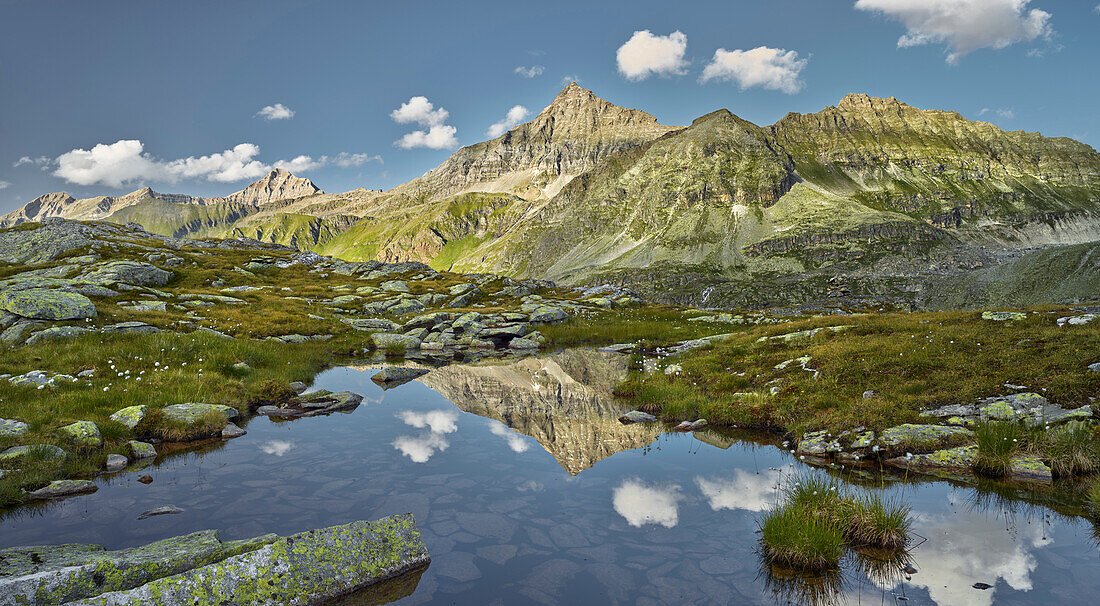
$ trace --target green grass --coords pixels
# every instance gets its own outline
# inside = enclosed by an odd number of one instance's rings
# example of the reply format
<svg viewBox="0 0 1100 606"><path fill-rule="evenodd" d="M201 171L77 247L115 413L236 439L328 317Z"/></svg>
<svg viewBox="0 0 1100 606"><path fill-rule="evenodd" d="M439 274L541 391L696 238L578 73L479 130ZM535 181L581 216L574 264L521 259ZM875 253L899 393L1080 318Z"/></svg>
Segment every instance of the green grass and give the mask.
<svg viewBox="0 0 1100 606"><path fill-rule="evenodd" d="M540 327L540 332L548 339L548 343L559 346L582 345L607 345L619 343L639 343L643 348L659 346L709 336L747 330L741 325L726 323L688 322L687 318L699 315L684 309L660 306L633 306L626 308L596 311L561 324Z"/></svg>
<svg viewBox="0 0 1100 606"><path fill-rule="evenodd" d="M837 479L821 473L807 473L792 479L782 490L780 503L759 520L761 552L767 563L801 570L818 571L836 568L847 548L868 547L887 552L900 552L908 543L912 522L909 508L898 496L886 497L876 492L854 491Z"/></svg>
<svg viewBox="0 0 1100 606"><path fill-rule="evenodd" d="M1028 319L1009 323L982 320L979 312L890 313L816 318L782 325L748 328L706 350L691 352L674 361L684 369L677 375L635 373L615 391L638 408L674 420L703 417L712 423L788 430L797 434L822 428L837 432L861 426L876 430L906 422L921 422L919 410L951 404L970 404L984 397L1004 394L1004 382L1026 385L1067 409L1090 403L1089 397L1100 391L1100 374L1086 370L1100 349L1100 327L1096 323L1072 327L1056 327L1055 319L1066 312L1038 308ZM811 328L852 324L844 333L823 332L811 338L757 343L757 339ZM794 364L778 369L781 362L808 355L816 375ZM862 393L873 389L877 397L864 400Z"/></svg>
<svg viewBox="0 0 1100 606"><path fill-rule="evenodd" d="M983 422L976 430L975 436L978 449L972 465L976 473L990 477L1005 477L1011 473L1013 465L1013 458L1023 450L1026 444L1029 431L1020 423L1000 421Z"/></svg>

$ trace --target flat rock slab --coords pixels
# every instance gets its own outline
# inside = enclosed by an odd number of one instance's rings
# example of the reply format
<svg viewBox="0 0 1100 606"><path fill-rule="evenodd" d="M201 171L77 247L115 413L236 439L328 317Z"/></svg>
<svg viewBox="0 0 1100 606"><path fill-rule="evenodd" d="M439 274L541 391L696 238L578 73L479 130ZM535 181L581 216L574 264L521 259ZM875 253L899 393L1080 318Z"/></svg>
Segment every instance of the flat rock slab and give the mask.
<svg viewBox="0 0 1100 606"><path fill-rule="evenodd" d="M403 367L386 367L371 377L372 381L384 385L395 386L406 383L429 372L430 369Z"/></svg>
<svg viewBox="0 0 1100 606"><path fill-rule="evenodd" d="M86 296L76 293L45 289L27 289L0 293L0 308L22 317L41 320L71 320L97 317L95 305Z"/></svg>
<svg viewBox="0 0 1100 606"><path fill-rule="evenodd" d="M138 520L142 520L161 515L172 515L184 513L184 509L171 505L167 505L148 510L140 514L137 518Z"/></svg>
<svg viewBox="0 0 1100 606"><path fill-rule="evenodd" d="M882 443L888 446L895 446L903 444L924 448L932 448L951 439L963 436L972 436L973 432L966 428L950 426L914 424L904 424L883 430L881 437Z"/></svg>
<svg viewBox="0 0 1100 606"><path fill-rule="evenodd" d="M28 426L25 422L9 419L0 419L0 437L17 437L27 432Z"/></svg>
<svg viewBox="0 0 1100 606"><path fill-rule="evenodd" d="M403 514L372 522L361 522L306 532L275 540L259 548L206 565L151 581L133 589L111 592L73 602L82 605L113 606L131 605L182 606L278 605L302 606L324 602L427 565L430 559L411 514Z"/></svg>
<svg viewBox="0 0 1100 606"><path fill-rule="evenodd" d="M87 480L57 480L50 483L45 487L29 492L28 496L33 499L47 500L96 492L98 488L94 482Z"/></svg>
<svg viewBox="0 0 1100 606"><path fill-rule="evenodd" d="M640 411L631 411L619 417L620 423L625 424L652 422L656 422L657 418L650 414Z"/></svg>
<svg viewBox="0 0 1100 606"><path fill-rule="evenodd" d="M37 456L43 458L51 458L62 459L67 456L64 450L54 445L43 444L10 447L0 453L0 462L5 462L17 460L25 456Z"/></svg>

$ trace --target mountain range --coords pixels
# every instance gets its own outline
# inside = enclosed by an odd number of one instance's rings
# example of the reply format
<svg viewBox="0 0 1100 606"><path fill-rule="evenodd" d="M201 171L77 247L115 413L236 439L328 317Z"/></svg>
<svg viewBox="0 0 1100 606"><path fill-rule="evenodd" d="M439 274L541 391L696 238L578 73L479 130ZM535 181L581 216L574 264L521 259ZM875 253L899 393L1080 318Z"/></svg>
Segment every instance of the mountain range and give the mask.
<svg viewBox="0 0 1100 606"><path fill-rule="evenodd" d="M549 279L568 284L612 283L633 288L659 301L719 307L760 307L825 301L934 307L1076 302L1100 297L1100 153L1071 139L1003 129L950 111L918 109L895 99L849 93L836 105L811 114L790 113L771 126L757 126L724 109L699 117L688 126L665 126L643 111L619 107L572 83L534 118L494 139L463 148L425 175L387 191L361 189L326 195L311 182L278 169L243 190L220 198L200 198L141 189L125 196L77 200L63 193L46 194L0 219L2 227L54 216L138 223L156 234L198 237L245 237L290 245L349 260L423 261L439 269Z"/></svg>

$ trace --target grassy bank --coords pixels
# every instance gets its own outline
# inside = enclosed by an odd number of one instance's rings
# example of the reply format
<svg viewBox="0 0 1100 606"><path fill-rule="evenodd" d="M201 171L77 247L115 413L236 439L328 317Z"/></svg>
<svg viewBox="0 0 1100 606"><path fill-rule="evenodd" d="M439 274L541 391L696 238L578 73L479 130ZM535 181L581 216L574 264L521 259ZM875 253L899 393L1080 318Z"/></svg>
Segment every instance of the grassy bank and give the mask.
<svg viewBox="0 0 1100 606"><path fill-rule="evenodd" d="M695 351L668 362L652 373L637 372L615 391L641 409L675 420L704 417L712 423L783 429L799 433L816 429L841 431L859 426L876 429L919 420L919 410L950 404L968 404L982 398L1010 393L1005 384L1022 385L1067 408L1090 404L1090 397L1100 393L1100 373L1088 371L1088 365L1100 361L1100 321L1078 326L1056 326L1056 318L1069 314L1063 310L1035 309L1023 320L1003 322L982 319L981 312L951 312L834 316L748 329L705 350ZM822 327L847 327L789 339L772 338Z"/></svg>

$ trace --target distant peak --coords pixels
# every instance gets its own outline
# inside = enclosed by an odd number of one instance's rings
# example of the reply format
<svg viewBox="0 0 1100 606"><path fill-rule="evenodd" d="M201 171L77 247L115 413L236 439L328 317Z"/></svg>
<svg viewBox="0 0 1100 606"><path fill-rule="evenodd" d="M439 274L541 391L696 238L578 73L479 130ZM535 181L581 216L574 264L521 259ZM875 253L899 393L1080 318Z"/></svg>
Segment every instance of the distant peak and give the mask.
<svg viewBox="0 0 1100 606"><path fill-rule="evenodd" d="M886 107L902 107L907 105L901 102L894 97L885 98L873 97L865 93L849 93L842 98L837 107L841 109L870 109Z"/></svg>

